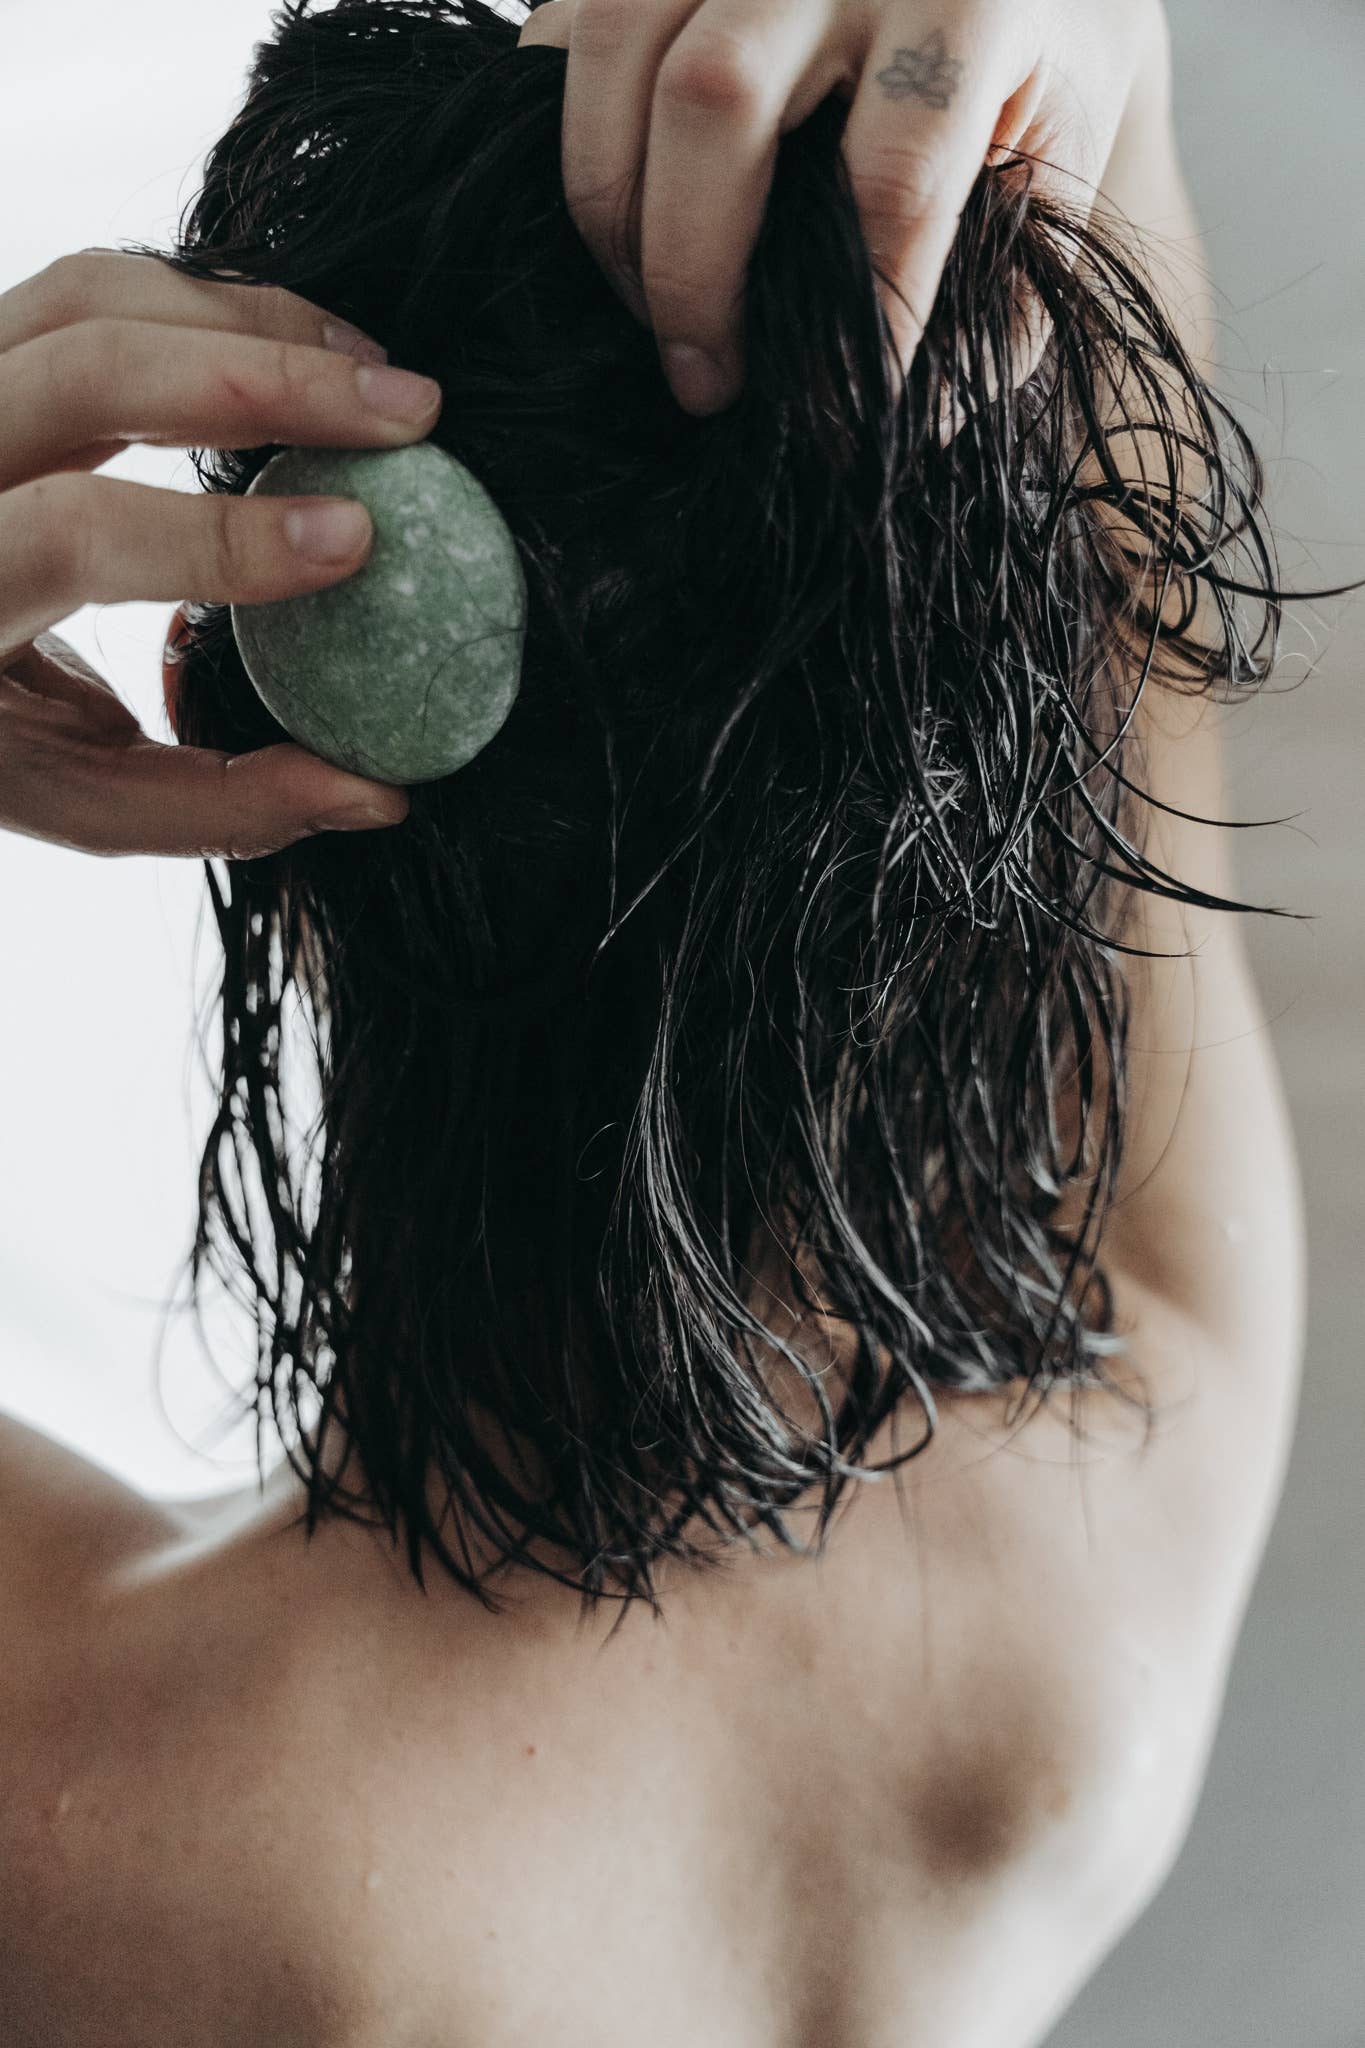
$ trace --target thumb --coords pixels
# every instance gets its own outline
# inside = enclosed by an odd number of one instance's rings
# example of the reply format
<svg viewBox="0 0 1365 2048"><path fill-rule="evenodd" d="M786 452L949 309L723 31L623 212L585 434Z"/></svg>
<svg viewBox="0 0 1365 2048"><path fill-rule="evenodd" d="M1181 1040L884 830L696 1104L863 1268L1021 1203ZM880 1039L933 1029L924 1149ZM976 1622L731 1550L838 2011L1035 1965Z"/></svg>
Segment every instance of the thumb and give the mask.
<svg viewBox="0 0 1365 2048"><path fill-rule="evenodd" d="M267 854L324 830L374 829L400 823L411 808L405 790L340 769L291 741L243 754L157 742L146 735L112 688L65 643L46 635L0 667L0 828L94 854L248 858Z"/></svg>
<svg viewBox="0 0 1365 2048"><path fill-rule="evenodd" d="M279 743L242 755L189 746L167 746L143 737L129 748L108 792L108 830L122 841L117 850L187 857L257 858L323 831L372 830L401 823L408 815L410 803L404 790L343 771L294 743Z"/></svg>
<svg viewBox="0 0 1365 2048"><path fill-rule="evenodd" d="M349 773L288 740L250 754L221 754L217 748L185 748L143 738L126 755L127 771L119 777L119 804L134 835L141 820L156 817L155 843L128 850L204 858L218 854L229 860L250 860L326 831L368 831L402 823L410 809L404 790Z"/></svg>

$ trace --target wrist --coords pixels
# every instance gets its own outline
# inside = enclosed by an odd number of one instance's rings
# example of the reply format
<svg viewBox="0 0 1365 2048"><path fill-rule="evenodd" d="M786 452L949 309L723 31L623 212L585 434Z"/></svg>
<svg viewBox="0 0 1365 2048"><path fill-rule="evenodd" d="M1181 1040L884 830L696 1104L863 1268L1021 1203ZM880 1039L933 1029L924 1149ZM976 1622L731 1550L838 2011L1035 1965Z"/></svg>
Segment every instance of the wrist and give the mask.
<svg viewBox="0 0 1365 2048"><path fill-rule="evenodd" d="M1131 82L1111 152L1110 163L1139 149L1151 149L1156 138L1172 136L1173 94L1173 60L1170 27L1163 0L1146 0L1135 11L1137 44Z"/></svg>
<svg viewBox="0 0 1365 2048"><path fill-rule="evenodd" d="M1194 206L1183 174L1173 113L1173 67L1169 26L1161 0L1141 9L1142 42L1129 96L1100 185L1100 195L1126 226L1144 238L1141 253L1192 357L1201 364L1211 358L1214 341L1207 260Z"/></svg>

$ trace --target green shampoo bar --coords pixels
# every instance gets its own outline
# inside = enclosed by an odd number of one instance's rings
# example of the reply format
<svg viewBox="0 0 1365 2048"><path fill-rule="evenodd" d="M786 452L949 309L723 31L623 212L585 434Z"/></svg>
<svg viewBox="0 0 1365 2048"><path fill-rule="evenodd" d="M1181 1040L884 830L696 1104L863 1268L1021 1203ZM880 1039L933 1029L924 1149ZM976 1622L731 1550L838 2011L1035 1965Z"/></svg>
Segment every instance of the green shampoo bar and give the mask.
<svg viewBox="0 0 1365 2048"><path fill-rule="evenodd" d="M391 450L287 449L267 463L247 495L354 497L368 508L374 525L374 550L363 569L324 591L265 604L232 606L232 626L248 675L266 707L297 742L338 766L393 785L436 781L464 766L492 739L510 714L519 686L526 619L526 587L520 559L510 531L482 484L456 459L427 442Z"/></svg>

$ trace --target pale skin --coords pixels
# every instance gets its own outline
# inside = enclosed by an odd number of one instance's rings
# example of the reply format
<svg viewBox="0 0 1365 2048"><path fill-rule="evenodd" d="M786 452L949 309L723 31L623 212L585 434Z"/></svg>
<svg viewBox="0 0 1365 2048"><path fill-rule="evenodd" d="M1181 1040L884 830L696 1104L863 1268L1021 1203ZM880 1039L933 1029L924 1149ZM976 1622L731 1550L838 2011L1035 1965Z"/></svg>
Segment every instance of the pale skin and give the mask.
<svg viewBox="0 0 1365 2048"><path fill-rule="evenodd" d="M270 600L327 586L359 568L372 541L364 508L319 501L253 503L149 489L92 474L127 442L226 446L286 442L383 448L422 438L439 414L437 386L390 369L379 351L289 293L187 281L149 259L92 250L61 261L0 298L0 688L0 826L97 854L238 855L277 849L343 813L383 826L406 816L406 797L335 769L293 744L232 758L209 750L160 745L145 735L112 690L48 629L84 602L142 599Z"/></svg>
<svg viewBox="0 0 1365 2048"><path fill-rule="evenodd" d="M907 367L923 330L962 209L982 165L1001 152L1022 151L1036 160L1036 186L1086 213L1135 89L1161 37L1156 0L974 0L947 6L909 0L553 0L529 18L520 41L567 50L563 147L565 193L574 222L624 300L657 333L680 403L702 414L732 402L743 377L742 287L771 184L777 141L834 91L851 102L843 150L870 251L887 281L881 295L896 354Z"/></svg>

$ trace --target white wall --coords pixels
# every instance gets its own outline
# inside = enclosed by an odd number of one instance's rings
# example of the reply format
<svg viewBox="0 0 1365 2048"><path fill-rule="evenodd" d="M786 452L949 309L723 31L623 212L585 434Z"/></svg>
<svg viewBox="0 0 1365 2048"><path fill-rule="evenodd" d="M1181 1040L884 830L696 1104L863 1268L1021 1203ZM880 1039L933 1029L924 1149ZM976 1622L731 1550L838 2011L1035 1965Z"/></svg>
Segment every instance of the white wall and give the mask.
<svg viewBox="0 0 1365 2048"><path fill-rule="evenodd" d="M191 1435L210 1420L223 1399L182 1314L172 1321L163 1364L166 1415L156 1402L151 1366L160 1302L173 1288L191 1228L194 1165L210 1099L206 1085L192 1086L192 944L205 884L198 862L103 861L7 834L0 835L0 1403L154 1492L209 1492L251 1474L251 1430L238 1434L223 1466L191 1454L169 1424ZM85 0L0 0L0 291L69 250L133 239L164 243L197 183L200 161L239 101L252 45L269 27L269 1ZM168 737L158 682L160 649L171 605L88 606L59 630L106 674L152 734ZM109 472L184 489L194 485L187 457L166 450L130 450ZM242 1332L221 1322L214 1340L234 1378L250 1356ZM198 986L208 989L215 942L206 925Z"/></svg>

